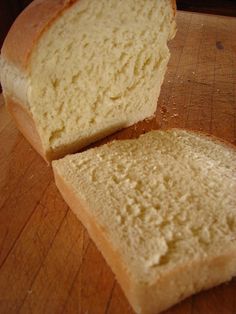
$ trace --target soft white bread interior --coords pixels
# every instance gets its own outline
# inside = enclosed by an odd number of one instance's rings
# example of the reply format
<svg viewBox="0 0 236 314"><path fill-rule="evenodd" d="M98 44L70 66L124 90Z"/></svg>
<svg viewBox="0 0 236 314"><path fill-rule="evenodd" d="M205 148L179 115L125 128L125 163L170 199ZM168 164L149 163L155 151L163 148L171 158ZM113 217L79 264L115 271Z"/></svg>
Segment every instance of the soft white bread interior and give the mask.
<svg viewBox="0 0 236 314"><path fill-rule="evenodd" d="M144 314L155 314L169 307L192 294L229 280L236 274L236 150L219 141L197 133L175 129L167 131L152 131L135 140L116 141L82 153L68 156L52 163L57 185L66 201L88 230L92 238L113 270L135 312Z"/></svg>
<svg viewBox="0 0 236 314"><path fill-rule="evenodd" d="M28 56L27 62L20 66L14 61L9 47L3 47L1 62L1 82L6 100L11 111L14 115L17 110L11 110L12 103L23 106L34 122L41 142L40 149L35 145L36 149L48 160L76 151L82 147L121 128L126 127L154 114L158 97L170 55L166 42L175 35L174 9L172 0L119 0L81 0L79 1L66 1L72 4L46 25L37 38L32 38L35 44L27 42L30 47L23 53ZM27 12L21 17L23 21L18 28L13 28L5 45L13 46L14 35L19 42L19 31L33 31L26 28L27 23L36 10L44 12L41 17L42 21L46 14L42 6L50 6L45 1L40 0L30 9L32 14L26 16ZM28 122L23 120L16 116L15 118L22 131L31 142L35 142L25 126ZM31 26L38 29L37 21ZM55 4L64 1L54 0ZM41 18L39 13L36 18ZM53 10L52 4L49 10Z"/></svg>

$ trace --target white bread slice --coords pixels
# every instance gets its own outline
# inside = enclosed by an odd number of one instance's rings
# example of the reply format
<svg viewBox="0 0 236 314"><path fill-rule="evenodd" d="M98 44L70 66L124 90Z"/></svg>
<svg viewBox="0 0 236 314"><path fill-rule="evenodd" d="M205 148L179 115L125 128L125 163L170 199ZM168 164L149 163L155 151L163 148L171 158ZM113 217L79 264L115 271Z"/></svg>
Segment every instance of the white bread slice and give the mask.
<svg viewBox="0 0 236 314"><path fill-rule="evenodd" d="M102 0L98 1L90 0L49 0L36 0L21 14L12 27L3 45L1 56L1 81L6 102L9 109L19 128L39 153L47 160L55 159L68 153L74 152L98 139L152 115L155 111L157 102L170 54L167 45L168 40L175 35L175 0Z"/></svg>
<svg viewBox="0 0 236 314"><path fill-rule="evenodd" d="M192 294L230 280L236 273L236 150L218 140L193 132L174 129L167 131L153 131L133 140L116 141L82 153L69 156L52 163L57 186L66 201L88 230L90 235L114 272L124 292L136 313L151 314L160 312Z"/></svg>

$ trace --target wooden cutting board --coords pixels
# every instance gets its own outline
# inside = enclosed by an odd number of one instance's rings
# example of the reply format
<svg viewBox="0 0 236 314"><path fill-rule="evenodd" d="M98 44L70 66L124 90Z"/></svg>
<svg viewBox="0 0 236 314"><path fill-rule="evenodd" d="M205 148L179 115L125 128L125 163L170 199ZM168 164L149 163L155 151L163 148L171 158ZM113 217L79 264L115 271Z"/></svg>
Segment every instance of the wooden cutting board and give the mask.
<svg viewBox="0 0 236 314"><path fill-rule="evenodd" d="M4 106L0 104L0 313L55 313L124 314L133 313L111 271L89 237L86 231L65 204L55 186L53 180L51 168L41 159L17 130L5 110ZM178 32L176 38L171 44L172 55L160 98L159 98L157 112L155 117L123 131L109 138L130 138L149 130L167 127L179 127L192 128L213 134L236 144L236 19L223 17L178 12ZM236 314L236 280L229 283L191 297L169 310L165 314Z"/></svg>

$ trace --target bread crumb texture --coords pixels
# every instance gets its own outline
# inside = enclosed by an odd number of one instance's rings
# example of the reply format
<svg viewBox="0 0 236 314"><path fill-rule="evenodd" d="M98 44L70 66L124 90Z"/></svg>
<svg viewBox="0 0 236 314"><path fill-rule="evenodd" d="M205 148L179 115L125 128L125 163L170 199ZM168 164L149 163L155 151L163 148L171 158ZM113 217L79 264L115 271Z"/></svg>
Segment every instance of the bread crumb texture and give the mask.
<svg viewBox="0 0 236 314"><path fill-rule="evenodd" d="M30 109L36 122L44 147L53 150L69 144L78 142L85 138L93 138L104 130L108 133L132 124L153 114L155 110L158 97L169 57L167 42L174 33L174 22L171 1L167 0L156 1L136 0L103 0L99 1L87 0L79 0L59 18L55 21L43 35L33 52L31 60L30 79L30 88L28 95Z"/></svg>
<svg viewBox="0 0 236 314"><path fill-rule="evenodd" d="M133 272L140 282L147 283L154 281L160 276L188 263L223 255L225 251L233 247L236 251L236 154L234 150L217 141L213 141L207 137L182 130L152 131L142 136L137 140L116 141L98 148L92 149L80 154L68 156L61 160L52 163L59 174L76 192L99 224L106 230L108 238L121 255L131 274Z"/></svg>

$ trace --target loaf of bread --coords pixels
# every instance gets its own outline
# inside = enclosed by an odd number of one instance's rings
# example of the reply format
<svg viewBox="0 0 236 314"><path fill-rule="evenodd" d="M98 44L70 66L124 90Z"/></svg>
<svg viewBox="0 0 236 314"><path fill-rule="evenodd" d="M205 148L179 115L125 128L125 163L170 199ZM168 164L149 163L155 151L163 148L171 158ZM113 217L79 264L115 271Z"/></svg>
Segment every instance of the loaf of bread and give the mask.
<svg viewBox="0 0 236 314"><path fill-rule="evenodd" d="M236 150L219 141L197 133L176 129L167 131L153 131L133 140L116 141L78 154L68 156L52 163L57 186L66 201L88 230L90 235L114 272L125 294L136 313L155 314L169 307L192 294L230 280L236 273Z"/></svg>
<svg viewBox="0 0 236 314"><path fill-rule="evenodd" d="M98 0L36 0L18 17L11 29L4 43L1 53L1 82L7 105L20 130L42 156L49 161L76 151L94 141L152 115L155 111L158 97L170 55L167 45L168 40L175 35L175 0Z"/></svg>

